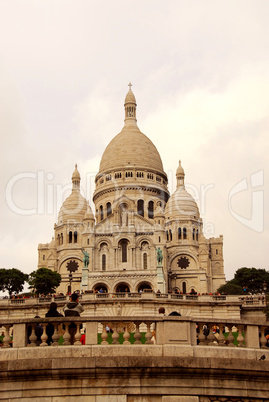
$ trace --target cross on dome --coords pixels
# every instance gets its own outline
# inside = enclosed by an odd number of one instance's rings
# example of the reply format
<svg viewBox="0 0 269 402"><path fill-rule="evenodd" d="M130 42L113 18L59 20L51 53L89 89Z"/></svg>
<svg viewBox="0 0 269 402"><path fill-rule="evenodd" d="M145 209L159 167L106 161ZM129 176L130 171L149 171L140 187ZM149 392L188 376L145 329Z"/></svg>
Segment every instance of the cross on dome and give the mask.
<svg viewBox="0 0 269 402"><path fill-rule="evenodd" d="M128 85L129 86L129 90L131 90L132 85L130 81Z"/></svg>

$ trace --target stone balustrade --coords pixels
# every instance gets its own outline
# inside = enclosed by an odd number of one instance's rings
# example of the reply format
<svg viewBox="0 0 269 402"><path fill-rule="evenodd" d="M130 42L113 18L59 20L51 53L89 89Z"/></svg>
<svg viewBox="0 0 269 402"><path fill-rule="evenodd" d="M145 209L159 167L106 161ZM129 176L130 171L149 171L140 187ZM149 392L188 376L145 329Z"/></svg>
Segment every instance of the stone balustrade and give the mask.
<svg viewBox="0 0 269 402"><path fill-rule="evenodd" d="M180 300L188 302L196 301L205 302L236 302L245 305L262 306L266 304L265 296L251 296L211 295L207 294L199 295L167 293L144 292L132 293L127 292L109 293L95 293L86 293L80 296L80 300L82 301L105 299L143 299L176 300ZM21 304L40 304L49 303L53 301L59 302L60 301L68 301L70 296L58 296L54 295L52 296L33 298L28 298L0 299L0 306L9 306Z"/></svg>
<svg viewBox="0 0 269 402"><path fill-rule="evenodd" d="M269 323L256 321L236 320L232 321L228 320L201 319L177 316L127 317L115 317L108 316L99 318L93 317L68 317L52 318L12 319L0 320L0 325L2 336L2 348L42 347L47 346L55 347L73 345L77 346L102 344L100 345L130 345L134 344L159 345L183 345L203 347L205 346L224 347L267 349L267 341L266 336L269 332ZM43 327L43 332L40 339L37 338L36 326ZM49 340L48 327L50 328L50 338Z"/></svg>

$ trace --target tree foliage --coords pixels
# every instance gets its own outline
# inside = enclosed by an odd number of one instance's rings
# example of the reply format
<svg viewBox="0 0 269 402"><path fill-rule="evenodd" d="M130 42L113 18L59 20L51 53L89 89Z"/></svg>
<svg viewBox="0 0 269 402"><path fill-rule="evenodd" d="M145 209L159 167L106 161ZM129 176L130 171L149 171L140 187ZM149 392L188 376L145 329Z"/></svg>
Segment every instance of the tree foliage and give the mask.
<svg viewBox="0 0 269 402"><path fill-rule="evenodd" d="M33 289L34 293L38 295L41 294L47 295L53 293L55 293L57 287L60 285L61 281L61 275L58 273L51 270L47 268L41 268L37 270L32 272L29 276L29 280L28 281L31 289Z"/></svg>
<svg viewBox="0 0 269 402"><path fill-rule="evenodd" d="M1 268L0 271L0 290L3 291L8 291L10 298L13 293L18 293L22 291L24 286L24 283L28 281L28 275L19 270L15 268L9 269Z"/></svg>
<svg viewBox="0 0 269 402"><path fill-rule="evenodd" d="M264 286L269 292L269 272L264 269L260 269L243 267L239 269L235 272L234 278L226 283L226 284L221 286L218 290L220 293L235 294L247 294L252 293L250 294L260 293L264 291ZM238 288L238 293L231 293L231 291L236 291ZM242 293L239 293L239 287L241 289ZM222 289L226 286L226 291Z"/></svg>
<svg viewBox="0 0 269 402"><path fill-rule="evenodd" d="M219 287L218 291L220 294L235 295L240 295L244 294L244 291L241 286L236 285L232 283L230 281L225 284Z"/></svg>

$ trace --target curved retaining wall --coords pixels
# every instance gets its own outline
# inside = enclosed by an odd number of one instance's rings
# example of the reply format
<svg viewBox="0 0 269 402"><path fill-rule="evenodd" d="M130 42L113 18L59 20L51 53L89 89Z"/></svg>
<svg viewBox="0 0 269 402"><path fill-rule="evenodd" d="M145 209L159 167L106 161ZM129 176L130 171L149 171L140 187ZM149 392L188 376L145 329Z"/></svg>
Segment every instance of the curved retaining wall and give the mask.
<svg viewBox="0 0 269 402"><path fill-rule="evenodd" d="M257 349L221 348L178 345L119 345L83 346L85 347L72 346L33 348L13 348L0 350L1 383L0 392L0 401L45 402L152 402L195 402L224 401L264 402L269 400L269 351ZM264 360L259 360L261 356L265 356Z"/></svg>

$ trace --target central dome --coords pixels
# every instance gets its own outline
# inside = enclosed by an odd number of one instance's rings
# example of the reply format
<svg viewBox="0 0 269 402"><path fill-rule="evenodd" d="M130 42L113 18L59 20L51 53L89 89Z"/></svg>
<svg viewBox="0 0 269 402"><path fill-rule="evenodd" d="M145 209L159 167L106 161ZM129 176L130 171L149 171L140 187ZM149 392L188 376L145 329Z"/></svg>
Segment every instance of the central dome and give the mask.
<svg viewBox="0 0 269 402"><path fill-rule="evenodd" d="M128 126L125 126L120 133L113 138L106 148L101 159L99 172L102 173L114 170L131 167L148 169L155 171L163 172L163 165L158 150L149 138L140 131L137 125Z"/></svg>
<svg viewBox="0 0 269 402"><path fill-rule="evenodd" d="M136 123L136 100L134 95L130 88L126 96L124 105L125 109L125 124L121 132L113 138L106 148L102 156L99 170L99 174L103 174L111 171L133 167L136 169L144 169L152 171L159 172L164 174L162 161L159 153L157 149L150 139L140 131Z"/></svg>

